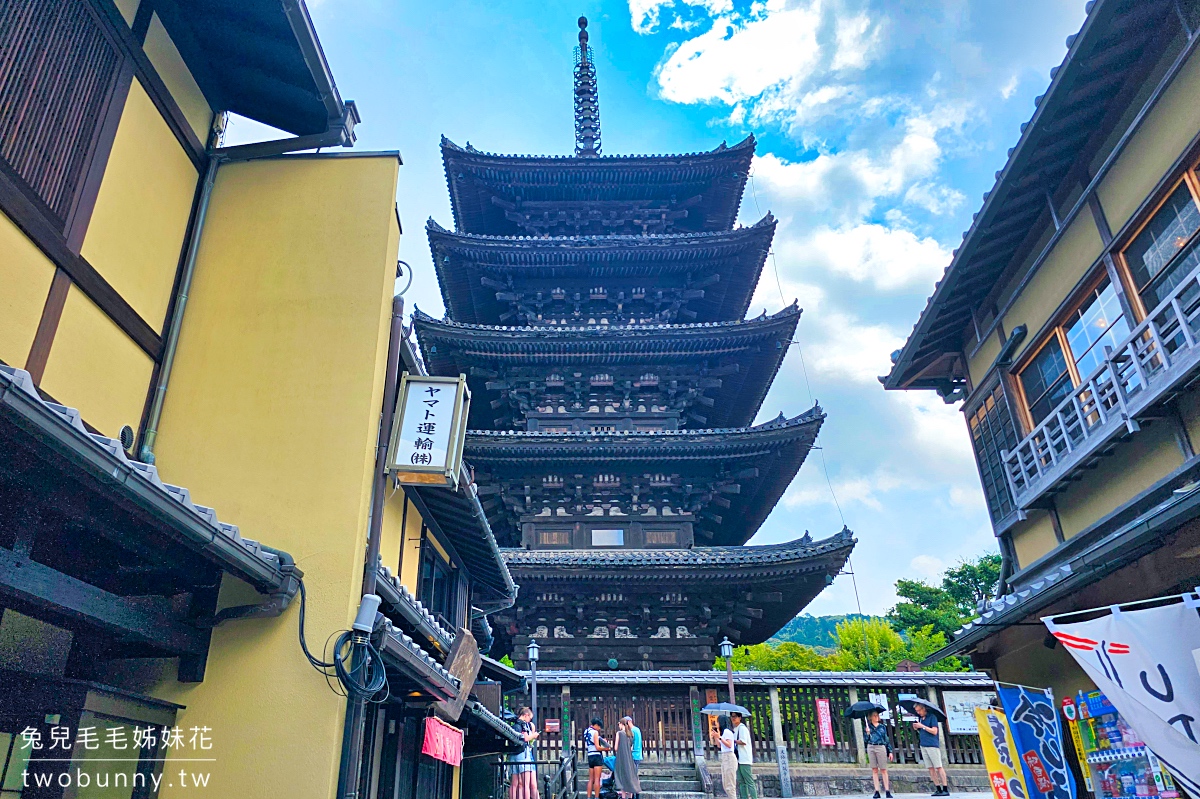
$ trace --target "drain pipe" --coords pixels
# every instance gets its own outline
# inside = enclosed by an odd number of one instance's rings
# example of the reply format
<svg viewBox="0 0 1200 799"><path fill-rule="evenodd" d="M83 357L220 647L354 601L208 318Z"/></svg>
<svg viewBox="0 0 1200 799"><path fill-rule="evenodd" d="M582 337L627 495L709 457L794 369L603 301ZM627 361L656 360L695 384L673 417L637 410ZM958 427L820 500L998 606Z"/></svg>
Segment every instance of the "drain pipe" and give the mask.
<svg viewBox="0 0 1200 799"><path fill-rule="evenodd" d="M364 596L376 594L386 485L385 467L398 391L401 342L404 338L403 312L404 304L403 297L396 295L393 299L382 408L378 433L362 591ZM351 696L347 702L337 794L338 799L357 799L363 761L366 717L364 700Z"/></svg>
<svg viewBox="0 0 1200 799"><path fill-rule="evenodd" d="M137 459L149 464L155 463L154 451L165 398L168 388L198 254L218 168L223 164L276 156L298 151L333 146L352 146L354 142L354 129L360 118L354 101L345 101L340 117L330 119L326 130L321 133L279 140L228 147L213 147L222 128L215 126L208 153L208 161L194 222L190 234L179 286L170 323L163 346L162 359Z"/></svg>
<svg viewBox="0 0 1200 799"><path fill-rule="evenodd" d="M203 182L195 220L188 243L188 247L175 303L163 349L163 355L138 459L149 464L155 463L154 448L166 393L170 379L195 267L202 234L218 169L224 159L215 155L210 155Z"/></svg>

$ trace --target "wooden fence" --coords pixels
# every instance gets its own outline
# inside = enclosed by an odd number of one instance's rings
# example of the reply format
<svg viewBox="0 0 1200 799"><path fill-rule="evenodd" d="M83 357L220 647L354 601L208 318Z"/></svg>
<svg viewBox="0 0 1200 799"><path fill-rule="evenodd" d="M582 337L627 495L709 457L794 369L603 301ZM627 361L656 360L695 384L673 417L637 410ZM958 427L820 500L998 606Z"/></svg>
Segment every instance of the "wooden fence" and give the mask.
<svg viewBox="0 0 1200 799"><path fill-rule="evenodd" d="M642 732L645 757L648 762L692 764L695 758L695 734L698 729L706 759L715 760L718 752L709 739L707 716L693 729L692 692L696 692L697 707L716 701L729 701L725 685L602 685L540 686L537 728L540 732L537 758L556 762L563 754L564 741L582 758L584 750L583 735L592 718L600 718L603 734L611 740L621 716L631 715ZM785 685L774 686L752 685L737 688L735 700L753 713L747 721L754 741L754 757L757 762L776 762L777 756L771 701L772 689L777 693L781 734L790 763L864 763L865 753L858 750L855 723L842 715L855 698L866 701L872 694L885 696L887 707L896 708L900 693L916 693L927 697L926 689L859 686L856 690L845 686ZM920 764L918 737L910 724L898 719L889 725L897 763ZM977 735L947 735L946 758L951 765L975 765L983 763ZM821 743L818 702L829 704L833 743ZM508 699L515 706L520 699Z"/></svg>

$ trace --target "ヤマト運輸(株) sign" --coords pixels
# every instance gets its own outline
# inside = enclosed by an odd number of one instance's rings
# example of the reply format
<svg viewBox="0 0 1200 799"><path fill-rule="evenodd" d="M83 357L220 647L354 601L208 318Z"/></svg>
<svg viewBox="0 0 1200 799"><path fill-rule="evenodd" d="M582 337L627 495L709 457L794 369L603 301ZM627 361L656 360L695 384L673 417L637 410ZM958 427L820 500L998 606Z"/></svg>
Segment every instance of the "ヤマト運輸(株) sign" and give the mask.
<svg viewBox="0 0 1200 799"><path fill-rule="evenodd" d="M470 394L464 374L454 378L411 375L406 372L401 378L396 413L393 421L386 469L400 484L457 487L470 403Z"/></svg>

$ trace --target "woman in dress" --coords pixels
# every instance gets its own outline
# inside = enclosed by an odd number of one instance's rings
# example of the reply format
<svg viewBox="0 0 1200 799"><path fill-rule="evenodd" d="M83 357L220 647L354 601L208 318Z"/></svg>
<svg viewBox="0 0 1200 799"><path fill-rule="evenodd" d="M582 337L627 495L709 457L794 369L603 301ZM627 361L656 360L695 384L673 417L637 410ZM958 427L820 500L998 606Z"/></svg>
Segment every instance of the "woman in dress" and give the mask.
<svg viewBox="0 0 1200 799"><path fill-rule="evenodd" d="M714 746L718 747L722 785L726 796L731 798L737 796L737 756L734 748L735 744L735 738L731 728L731 722L728 715L719 715L718 720L719 733L716 729L711 731L712 742Z"/></svg>
<svg viewBox="0 0 1200 799"><path fill-rule="evenodd" d="M614 773L614 787L620 797L625 799L641 793L640 782L632 755L632 722L623 719L619 725L614 745L616 759Z"/></svg>

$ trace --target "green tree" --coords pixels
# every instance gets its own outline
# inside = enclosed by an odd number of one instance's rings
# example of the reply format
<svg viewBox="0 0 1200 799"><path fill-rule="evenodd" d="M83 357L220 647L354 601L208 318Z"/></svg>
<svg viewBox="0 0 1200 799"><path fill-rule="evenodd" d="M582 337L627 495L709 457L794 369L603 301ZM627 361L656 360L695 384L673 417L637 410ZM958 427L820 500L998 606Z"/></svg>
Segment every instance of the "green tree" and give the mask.
<svg viewBox="0 0 1200 799"><path fill-rule="evenodd" d="M990 553L981 556L972 561L964 560L957 565L946 570L942 582L942 588L954 601L964 618L973 618L976 614L976 608L979 602L994 595L998 584L1001 570L1001 556L996 553Z"/></svg>
<svg viewBox="0 0 1200 799"><path fill-rule="evenodd" d="M812 647L794 642L783 642L778 644L767 643L735 648L732 660L734 670L743 671L831 671L830 656L824 655ZM724 670L724 664L719 657L714 667Z"/></svg>
<svg viewBox="0 0 1200 799"><path fill-rule="evenodd" d="M961 627L963 614L953 596L943 588L932 586L917 580L899 579L896 584L896 593L902 600L887 613L887 619L895 630L899 632L931 626L934 630L948 636Z"/></svg>
<svg viewBox="0 0 1200 799"><path fill-rule="evenodd" d="M850 619L838 624L834 636L837 643L837 651L831 656L837 663L838 670L853 671L891 671L902 660L908 657L908 648L904 640L884 619Z"/></svg>

